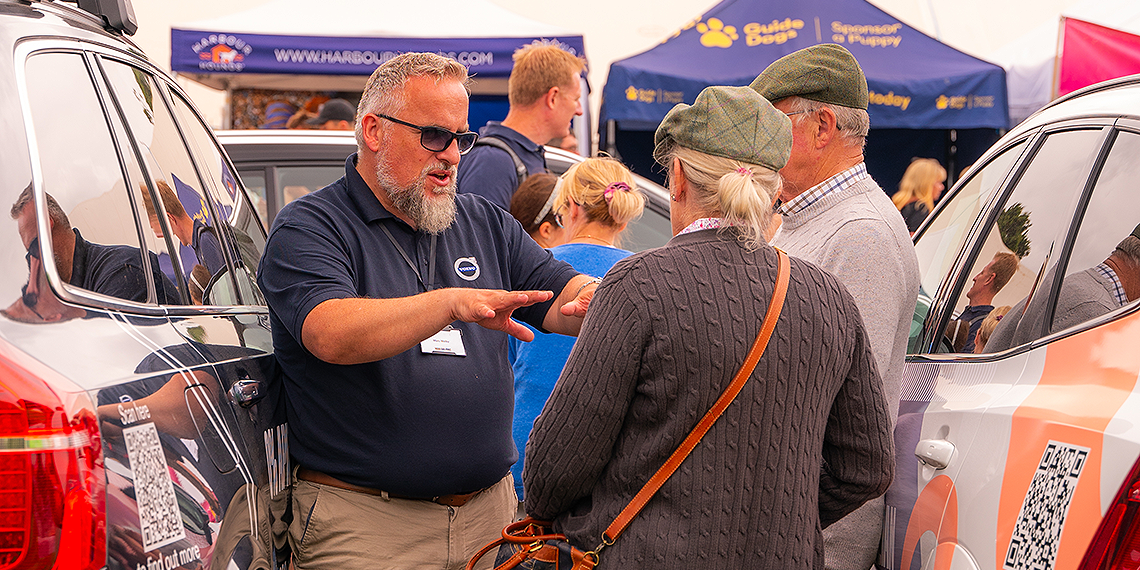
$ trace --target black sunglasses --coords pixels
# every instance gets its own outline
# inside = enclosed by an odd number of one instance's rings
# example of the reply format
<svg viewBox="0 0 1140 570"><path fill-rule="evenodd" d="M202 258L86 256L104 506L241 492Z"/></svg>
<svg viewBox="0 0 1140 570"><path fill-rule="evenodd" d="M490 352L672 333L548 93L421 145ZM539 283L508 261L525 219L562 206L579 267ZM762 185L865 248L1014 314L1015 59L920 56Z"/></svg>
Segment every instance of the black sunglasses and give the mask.
<svg viewBox="0 0 1140 570"><path fill-rule="evenodd" d="M25 258L28 263L30 268L30 261L32 257L34 257L42 261L40 251L39 244L39 240L38 236L30 242L28 249L26 253Z"/></svg>
<svg viewBox="0 0 1140 570"><path fill-rule="evenodd" d="M381 113L372 113L376 116L398 124L413 128L420 132L420 142L423 148L432 152L444 152L455 139L460 155L465 154L471 150L478 138L478 133L471 132L456 133L440 127L430 126L421 126L406 122Z"/></svg>

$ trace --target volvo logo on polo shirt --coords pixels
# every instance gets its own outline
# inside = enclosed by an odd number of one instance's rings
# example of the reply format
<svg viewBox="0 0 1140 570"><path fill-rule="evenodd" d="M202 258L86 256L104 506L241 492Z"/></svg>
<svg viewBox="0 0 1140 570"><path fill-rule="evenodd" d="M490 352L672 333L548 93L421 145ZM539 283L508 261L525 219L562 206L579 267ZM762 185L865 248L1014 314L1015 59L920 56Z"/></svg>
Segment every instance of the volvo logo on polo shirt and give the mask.
<svg viewBox="0 0 1140 570"><path fill-rule="evenodd" d="M466 257L457 259L454 264L454 268L457 274L463 279L469 281L473 281L478 278L480 274L480 270L475 257Z"/></svg>

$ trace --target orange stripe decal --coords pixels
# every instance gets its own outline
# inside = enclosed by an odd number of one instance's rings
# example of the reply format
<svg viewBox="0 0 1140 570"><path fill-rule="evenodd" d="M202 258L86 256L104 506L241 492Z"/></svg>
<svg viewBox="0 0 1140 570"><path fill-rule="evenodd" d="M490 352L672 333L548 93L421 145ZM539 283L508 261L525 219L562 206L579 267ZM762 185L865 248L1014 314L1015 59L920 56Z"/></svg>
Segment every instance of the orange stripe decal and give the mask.
<svg viewBox="0 0 1140 570"><path fill-rule="evenodd" d="M1051 524L1063 523L1052 568L1073 568L1077 566L1102 517L1100 498L1101 461L1105 428L1137 386L1140 358L1134 342L1140 319L1126 318L1048 345L1041 380L1012 416L1010 441L1003 480L997 522L995 568L1017 568L1051 557L1052 538L1038 536L1028 542L1019 540L1034 550L1029 561L1019 558L1016 563L1006 564L1012 540L1023 509L1037 520L1045 516ZM1063 508L1066 498L1068 502L1067 517Z"/></svg>
<svg viewBox="0 0 1140 570"><path fill-rule="evenodd" d="M901 568L907 569L911 568L912 560L922 535L929 531L936 535L938 544L935 570L949 569L954 550L953 545L957 543L958 511L958 500L953 481L947 475L939 475L930 481L922 490L915 502L908 524L904 542Z"/></svg>

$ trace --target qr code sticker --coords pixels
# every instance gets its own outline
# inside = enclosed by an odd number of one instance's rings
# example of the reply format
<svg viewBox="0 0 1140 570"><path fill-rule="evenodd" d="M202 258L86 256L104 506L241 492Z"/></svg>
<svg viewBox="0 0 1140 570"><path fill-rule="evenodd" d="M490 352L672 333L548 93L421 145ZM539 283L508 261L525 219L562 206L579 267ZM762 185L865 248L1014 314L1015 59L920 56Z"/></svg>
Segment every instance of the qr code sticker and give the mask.
<svg viewBox="0 0 1140 570"><path fill-rule="evenodd" d="M185 533L173 485L157 430L152 422L123 429L128 458L134 477L135 496L140 522L140 530L144 545L144 551L149 551L184 538Z"/></svg>
<svg viewBox="0 0 1140 570"><path fill-rule="evenodd" d="M1051 570L1055 565L1060 536L1082 471L1088 458L1090 449L1054 441L1049 441L1034 474L1014 527L1003 566L1003 570Z"/></svg>

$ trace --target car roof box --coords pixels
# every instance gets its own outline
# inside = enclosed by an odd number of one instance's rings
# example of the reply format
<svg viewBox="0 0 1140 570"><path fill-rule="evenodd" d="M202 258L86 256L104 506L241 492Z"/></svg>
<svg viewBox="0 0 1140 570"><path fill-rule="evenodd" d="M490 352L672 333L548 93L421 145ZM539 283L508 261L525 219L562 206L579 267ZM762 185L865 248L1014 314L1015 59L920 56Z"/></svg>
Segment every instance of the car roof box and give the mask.
<svg viewBox="0 0 1140 570"><path fill-rule="evenodd" d="M131 0L76 0L79 8L101 18L107 27L118 31L126 35L134 35L138 27Z"/></svg>

